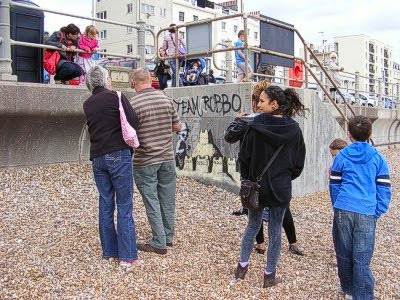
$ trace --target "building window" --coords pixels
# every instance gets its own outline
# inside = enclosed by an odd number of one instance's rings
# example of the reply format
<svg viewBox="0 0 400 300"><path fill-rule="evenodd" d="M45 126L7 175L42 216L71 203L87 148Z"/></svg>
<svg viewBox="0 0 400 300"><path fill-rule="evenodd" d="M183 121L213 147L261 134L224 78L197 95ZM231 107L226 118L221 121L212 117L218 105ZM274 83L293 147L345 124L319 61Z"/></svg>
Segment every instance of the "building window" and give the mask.
<svg viewBox="0 0 400 300"><path fill-rule="evenodd" d="M247 34L249 38L250 35L250 30L249 28Z"/></svg>
<svg viewBox="0 0 400 300"><path fill-rule="evenodd" d="M193 15L193 21L198 21L199 17L195 15Z"/></svg>
<svg viewBox="0 0 400 300"><path fill-rule="evenodd" d="M164 8L160 8L160 17L161 17L165 18L166 16L166 9Z"/></svg>
<svg viewBox="0 0 400 300"><path fill-rule="evenodd" d="M128 4L127 5L127 13L129 13L127 14L132 13L133 9L133 5L134 4L130 3Z"/></svg>
<svg viewBox="0 0 400 300"><path fill-rule="evenodd" d="M258 32L254 32L254 39L256 39L257 41L258 37Z"/></svg>
<svg viewBox="0 0 400 300"><path fill-rule="evenodd" d="M222 30L226 30L226 22L222 22L221 24L222 26Z"/></svg>
<svg viewBox="0 0 400 300"><path fill-rule="evenodd" d="M146 25L146 29L152 30L154 33L155 27L151 25L150 25ZM152 34L148 31L146 31L146 34Z"/></svg>
<svg viewBox="0 0 400 300"><path fill-rule="evenodd" d="M185 32L180 31L179 34L181 39L185 39Z"/></svg>
<svg viewBox="0 0 400 300"><path fill-rule="evenodd" d="M154 48L155 50L154 46L148 45L146 45L145 48L145 53L148 54L153 54L155 53Z"/></svg>
<svg viewBox="0 0 400 300"><path fill-rule="evenodd" d="M104 58L107 56L103 54L99 56L101 57L99 58ZM104 52L108 52L107 51L106 49L104 49L100 51Z"/></svg>
<svg viewBox="0 0 400 300"><path fill-rule="evenodd" d="M131 34L133 32L133 28L131 27L127 27L127 34Z"/></svg>
<svg viewBox="0 0 400 300"><path fill-rule="evenodd" d="M107 12L106 11L102 11L102 12L97 13L97 18L102 19L107 19Z"/></svg>
<svg viewBox="0 0 400 300"><path fill-rule="evenodd" d="M104 39L103 40L107 38L107 30L103 30L101 31L100 32L100 39Z"/></svg>
<svg viewBox="0 0 400 300"><path fill-rule="evenodd" d="M141 5L141 12L144 13L151 15L154 15L154 6L143 3Z"/></svg>
<svg viewBox="0 0 400 300"><path fill-rule="evenodd" d="M237 33L238 29L238 26L236 25L234 25L234 33Z"/></svg>
<svg viewBox="0 0 400 300"><path fill-rule="evenodd" d="M133 47L132 49L132 44L128 44L130 45L127 45L127 54L131 54L133 51L132 52Z"/></svg>
<svg viewBox="0 0 400 300"><path fill-rule="evenodd" d="M179 12L179 21L184 22L184 12Z"/></svg>

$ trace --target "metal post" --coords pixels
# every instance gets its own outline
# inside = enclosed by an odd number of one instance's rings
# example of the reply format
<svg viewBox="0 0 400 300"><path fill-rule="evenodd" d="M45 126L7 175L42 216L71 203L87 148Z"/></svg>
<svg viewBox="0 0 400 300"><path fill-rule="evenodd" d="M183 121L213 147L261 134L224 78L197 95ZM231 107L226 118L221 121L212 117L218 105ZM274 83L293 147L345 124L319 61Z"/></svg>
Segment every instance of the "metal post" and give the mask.
<svg viewBox="0 0 400 300"><path fill-rule="evenodd" d="M175 30L175 57L176 55L175 62L175 77L176 87L179 87L180 85L179 74L180 66L180 62L178 57L179 51L179 30L177 27Z"/></svg>
<svg viewBox="0 0 400 300"><path fill-rule="evenodd" d="M12 74L11 44L10 41L10 0L0 0L0 81L17 81L17 76Z"/></svg>
<svg viewBox="0 0 400 300"><path fill-rule="evenodd" d="M397 89L397 97L396 108L398 108L400 103L400 80L399 83L398 81L396 85Z"/></svg>
<svg viewBox="0 0 400 300"><path fill-rule="evenodd" d="M360 81L359 72L355 72L355 103L356 105L360 105L359 94Z"/></svg>
<svg viewBox="0 0 400 300"><path fill-rule="evenodd" d="M140 56L139 65L140 68L144 68L145 66L145 22L143 21L137 21L137 25L140 27L137 31L138 35L138 45L137 43L138 55Z"/></svg>
<svg viewBox="0 0 400 300"><path fill-rule="evenodd" d="M308 72L307 68L305 68L304 73L305 79L304 84L304 88L307 89L308 87ZM304 59L305 63L308 63L308 55L306 47L304 47Z"/></svg>
<svg viewBox="0 0 400 300"><path fill-rule="evenodd" d="M245 51L245 76L244 81L247 82L248 80L248 69L249 63L248 58L249 60L248 42L248 19L247 14L245 14L243 15L244 23L245 39L244 43Z"/></svg>
<svg viewBox="0 0 400 300"><path fill-rule="evenodd" d="M284 86L287 86L285 87L289 86L289 79L288 81L289 75L289 69L285 67L284 70L284 79L285 77L284 82Z"/></svg>
<svg viewBox="0 0 400 300"><path fill-rule="evenodd" d="M383 107L382 98L382 78L378 78L378 90L377 94L378 98L378 107ZM366 104L367 106L367 103Z"/></svg>
<svg viewBox="0 0 400 300"><path fill-rule="evenodd" d="M226 60L225 58L226 64L226 83L232 83L232 70L233 72L232 63L232 53L231 51L227 51L226 54ZM231 47L231 43L232 41L228 39L227 41L226 39L226 47L229 48Z"/></svg>

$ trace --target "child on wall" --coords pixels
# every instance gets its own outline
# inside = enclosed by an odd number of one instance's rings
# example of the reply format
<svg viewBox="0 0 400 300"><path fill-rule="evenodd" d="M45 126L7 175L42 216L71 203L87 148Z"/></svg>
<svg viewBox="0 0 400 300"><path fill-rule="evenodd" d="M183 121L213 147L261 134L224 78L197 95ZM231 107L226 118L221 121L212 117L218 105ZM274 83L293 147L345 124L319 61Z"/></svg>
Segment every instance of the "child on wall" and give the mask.
<svg viewBox="0 0 400 300"><path fill-rule="evenodd" d="M367 142L372 134L372 125L370 120L363 116L355 116L349 120L348 135L352 144L339 152L336 156L331 169L330 182L330 195L334 211L333 228L333 237L338 269L338 274L342 291L346 294L346 299L365 300L374 299L374 286L375 280L371 271L370 266L374 248L376 223L380 216L387 211L391 198L391 186L388 166L383 156Z"/></svg>
<svg viewBox="0 0 400 300"><path fill-rule="evenodd" d="M87 53L79 53L78 55L77 62L83 69L86 73L94 66L94 62L92 58L92 54L96 53L98 49L98 39L97 41L98 29L94 26L89 24L86 28L84 33L80 39L78 43L78 48L85 51ZM85 75L82 75L80 79L80 83L83 84L85 80Z"/></svg>
<svg viewBox="0 0 400 300"><path fill-rule="evenodd" d="M199 74L199 64L197 62L193 62L195 63L192 63L190 70L189 69L187 73L186 80L188 82L192 82L196 81L197 77Z"/></svg>

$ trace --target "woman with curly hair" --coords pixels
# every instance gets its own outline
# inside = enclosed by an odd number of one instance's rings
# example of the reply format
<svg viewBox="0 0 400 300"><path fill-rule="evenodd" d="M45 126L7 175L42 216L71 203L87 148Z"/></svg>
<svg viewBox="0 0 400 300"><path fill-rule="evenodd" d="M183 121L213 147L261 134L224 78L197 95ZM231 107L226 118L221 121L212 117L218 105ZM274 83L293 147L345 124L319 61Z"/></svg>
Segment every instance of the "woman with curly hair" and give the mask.
<svg viewBox="0 0 400 300"><path fill-rule="evenodd" d="M241 148L239 155L241 178L253 181L260 175L266 164L274 154L277 148L284 146L274 162L260 181L260 193L259 197L260 209L248 210L248 224L243 236L240 260L235 271L235 279L244 279L248 269L249 259L256 236L262 224L263 212L265 207L269 207L269 220L268 233L269 239L267 265L264 274L264 288L276 285L282 281L276 277L276 270L281 248L281 229L286 210L289 206L291 198L291 181L300 176L304 166L305 154L305 146L301 130L297 122L291 118L295 115L304 116L306 110L294 88L282 90L279 86L269 86L260 93L257 109L262 113L255 116L253 120L247 125L246 134L242 139Z"/></svg>

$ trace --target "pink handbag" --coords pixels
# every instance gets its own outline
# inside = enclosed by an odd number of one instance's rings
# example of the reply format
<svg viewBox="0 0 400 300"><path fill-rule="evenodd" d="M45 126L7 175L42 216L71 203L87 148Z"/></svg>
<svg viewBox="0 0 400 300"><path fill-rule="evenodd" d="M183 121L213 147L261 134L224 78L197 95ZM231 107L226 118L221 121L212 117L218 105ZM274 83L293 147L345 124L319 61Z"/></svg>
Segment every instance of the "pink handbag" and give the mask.
<svg viewBox="0 0 400 300"><path fill-rule="evenodd" d="M121 96L121 92L117 90L117 93L119 100L120 121L121 125L121 129L124 141L125 141L127 145L133 148L137 148L139 147L139 143L136 131L129 123L127 120L124 109L122 105Z"/></svg>

